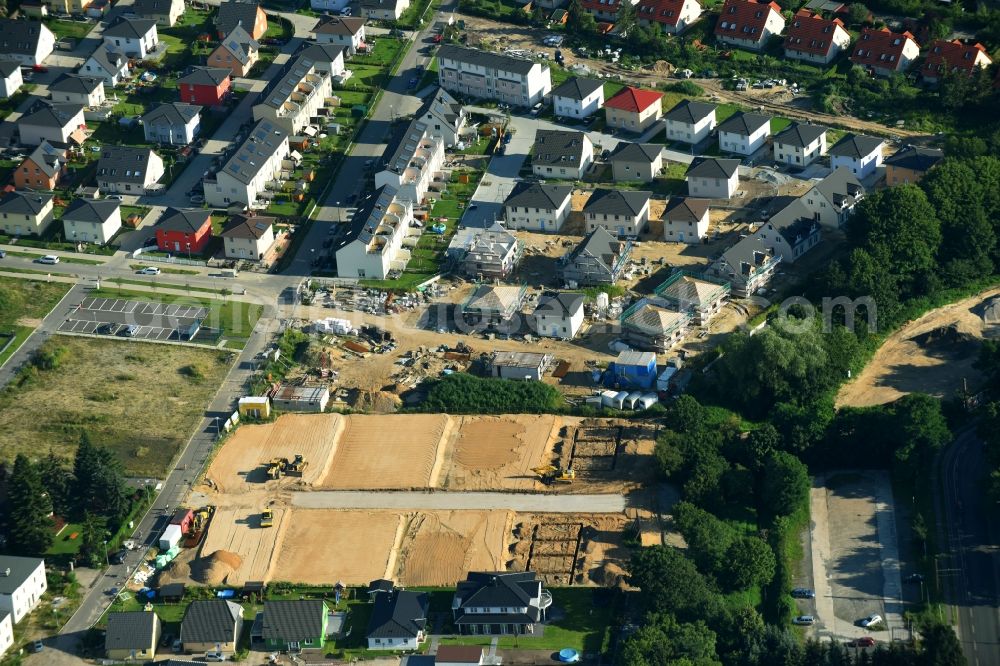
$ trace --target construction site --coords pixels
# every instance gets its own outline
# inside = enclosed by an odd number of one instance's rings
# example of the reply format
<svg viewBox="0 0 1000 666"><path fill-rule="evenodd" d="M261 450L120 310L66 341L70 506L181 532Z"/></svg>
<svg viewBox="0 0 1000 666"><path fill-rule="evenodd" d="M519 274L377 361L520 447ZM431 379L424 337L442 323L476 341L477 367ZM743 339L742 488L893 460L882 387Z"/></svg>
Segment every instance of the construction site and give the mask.
<svg viewBox="0 0 1000 666"><path fill-rule="evenodd" d="M618 585L629 554L623 535L641 520L657 526L655 507L647 506L644 484L654 483L652 458L657 426L621 420L547 416L352 415L285 415L268 424L240 426L225 442L189 501L195 510L211 507L211 518L201 543L179 552L160 574L161 581L206 585L236 585L256 580L316 584L339 581L356 586L387 577L406 585L451 586L471 570L533 570L551 585Z"/></svg>

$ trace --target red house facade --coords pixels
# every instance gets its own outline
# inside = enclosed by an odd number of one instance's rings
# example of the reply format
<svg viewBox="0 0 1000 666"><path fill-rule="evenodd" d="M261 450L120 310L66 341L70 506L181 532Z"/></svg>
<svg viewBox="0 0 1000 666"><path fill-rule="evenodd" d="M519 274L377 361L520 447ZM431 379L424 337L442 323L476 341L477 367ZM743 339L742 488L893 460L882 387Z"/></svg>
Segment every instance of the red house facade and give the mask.
<svg viewBox="0 0 1000 666"><path fill-rule="evenodd" d="M155 227L158 250L176 254L201 254L212 237L211 217L207 210L199 209L182 209L168 208L160 222Z"/></svg>
<svg viewBox="0 0 1000 666"><path fill-rule="evenodd" d="M222 68L208 67L195 67L191 72L178 80L179 93L181 102L209 107L220 105L230 93L231 83L230 70Z"/></svg>

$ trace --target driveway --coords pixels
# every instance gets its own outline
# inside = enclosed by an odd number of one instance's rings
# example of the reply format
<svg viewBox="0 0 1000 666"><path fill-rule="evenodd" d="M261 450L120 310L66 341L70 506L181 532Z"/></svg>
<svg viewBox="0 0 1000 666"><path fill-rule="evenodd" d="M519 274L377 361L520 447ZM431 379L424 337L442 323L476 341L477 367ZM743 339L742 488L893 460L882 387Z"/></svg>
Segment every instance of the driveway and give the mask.
<svg viewBox="0 0 1000 666"><path fill-rule="evenodd" d="M293 493L292 498L293 506L304 508L349 509L451 510L510 510L522 512L565 513L619 513L625 510L625 497L615 494L522 494L495 492L426 492L318 491Z"/></svg>

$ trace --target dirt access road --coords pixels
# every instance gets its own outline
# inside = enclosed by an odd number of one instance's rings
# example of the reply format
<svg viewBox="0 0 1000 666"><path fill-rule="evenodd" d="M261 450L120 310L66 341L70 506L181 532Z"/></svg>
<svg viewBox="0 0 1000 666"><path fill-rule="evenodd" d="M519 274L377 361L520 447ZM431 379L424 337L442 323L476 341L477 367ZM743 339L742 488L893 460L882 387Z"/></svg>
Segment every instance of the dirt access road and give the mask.
<svg viewBox="0 0 1000 666"><path fill-rule="evenodd" d="M438 493L420 492L322 491L292 493L292 505L297 508L322 509L380 509L403 510L511 510L521 512L560 513L617 513L625 510L625 498L618 494L584 494L566 495L520 494L497 492L442 492Z"/></svg>

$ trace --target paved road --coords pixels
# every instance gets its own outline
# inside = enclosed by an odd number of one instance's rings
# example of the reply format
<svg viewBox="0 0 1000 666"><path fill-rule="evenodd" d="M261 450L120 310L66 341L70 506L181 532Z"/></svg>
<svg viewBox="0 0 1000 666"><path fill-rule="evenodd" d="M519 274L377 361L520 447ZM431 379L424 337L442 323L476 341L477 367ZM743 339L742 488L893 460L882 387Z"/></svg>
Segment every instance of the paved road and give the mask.
<svg viewBox="0 0 1000 666"><path fill-rule="evenodd" d="M510 510L524 512L565 513L622 513L626 505L624 496L612 494L522 494L495 492L422 492L320 491L292 493L292 506L305 508L352 509L448 510Z"/></svg>
<svg viewBox="0 0 1000 666"><path fill-rule="evenodd" d="M941 456L939 496L939 505L946 518L947 542L951 554L939 561L939 574L944 585L946 601L957 609L959 635L969 666L1000 666L1000 555L996 531L992 523L1000 513L996 505L990 506L984 494L984 474L987 469L984 460L982 443L971 430L961 435Z"/></svg>

